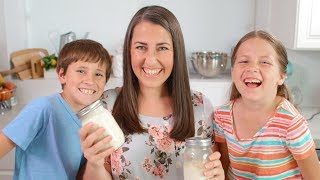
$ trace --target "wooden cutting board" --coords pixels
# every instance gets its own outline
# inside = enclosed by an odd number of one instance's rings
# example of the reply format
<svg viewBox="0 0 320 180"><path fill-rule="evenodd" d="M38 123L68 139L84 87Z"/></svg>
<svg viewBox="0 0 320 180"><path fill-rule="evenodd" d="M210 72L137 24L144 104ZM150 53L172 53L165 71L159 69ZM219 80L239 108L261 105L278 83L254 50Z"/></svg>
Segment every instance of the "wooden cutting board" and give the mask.
<svg viewBox="0 0 320 180"><path fill-rule="evenodd" d="M17 76L22 80L29 79L34 77L35 78L43 77L43 69L41 72L41 68L37 65L41 62L42 57L49 56L48 52L46 49L40 48L29 48L31 49L27 49L16 51L10 54L10 58L12 63L14 67L27 64L31 64L29 68L25 70L18 72L17 71Z"/></svg>

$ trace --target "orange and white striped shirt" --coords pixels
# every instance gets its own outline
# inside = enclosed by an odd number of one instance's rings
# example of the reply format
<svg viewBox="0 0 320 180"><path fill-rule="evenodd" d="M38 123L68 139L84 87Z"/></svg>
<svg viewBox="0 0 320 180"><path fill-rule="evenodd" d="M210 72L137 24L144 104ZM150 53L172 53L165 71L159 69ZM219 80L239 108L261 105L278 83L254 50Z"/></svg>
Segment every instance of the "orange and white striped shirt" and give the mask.
<svg viewBox="0 0 320 180"><path fill-rule="evenodd" d="M227 143L229 155L230 163L228 174L229 178L234 179L264 179L268 180L281 179L302 179L296 160L301 160L307 158L315 149L315 145L306 120L289 101L284 98L278 106L276 112L262 128L250 139L238 139L235 132L233 122L232 109L234 101L232 101L225 105L217 109L214 113L214 119L216 123L214 124L215 142Z"/></svg>

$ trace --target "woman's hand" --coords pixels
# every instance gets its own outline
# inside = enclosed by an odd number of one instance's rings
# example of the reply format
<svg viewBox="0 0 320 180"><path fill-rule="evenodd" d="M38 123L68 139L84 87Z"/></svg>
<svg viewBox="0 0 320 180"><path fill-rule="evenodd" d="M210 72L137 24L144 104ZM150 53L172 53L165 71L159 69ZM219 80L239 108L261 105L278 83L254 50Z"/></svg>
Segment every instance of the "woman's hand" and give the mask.
<svg viewBox="0 0 320 180"><path fill-rule="evenodd" d="M95 127L94 123L88 123L80 129L80 141L83 153L88 162L91 166L100 167L104 165L104 161L105 157L108 157L114 150L112 147L104 150L100 150L107 144L110 143L110 142L112 138L113 137L109 136L104 137L103 134L105 130L106 129Z"/></svg>
<svg viewBox="0 0 320 180"><path fill-rule="evenodd" d="M204 164L205 168L204 175L209 179L220 180L224 180L225 178L224 171L220 160L221 154L217 151L214 152L208 156L209 161Z"/></svg>

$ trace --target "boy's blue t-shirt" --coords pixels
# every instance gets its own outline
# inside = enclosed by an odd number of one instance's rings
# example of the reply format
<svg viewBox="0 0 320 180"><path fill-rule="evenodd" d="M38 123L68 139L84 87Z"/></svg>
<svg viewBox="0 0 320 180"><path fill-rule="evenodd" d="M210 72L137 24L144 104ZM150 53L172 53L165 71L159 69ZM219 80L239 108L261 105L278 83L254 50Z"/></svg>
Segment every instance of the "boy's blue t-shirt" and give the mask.
<svg viewBox="0 0 320 180"><path fill-rule="evenodd" d="M16 144L15 165L14 175L13 179L54 180L75 179L80 166L83 155L80 143L79 130L81 127L81 122L60 94L54 94L54 95L37 99L32 101L20 112L18 116L3 129L3 133Z"/></svg>

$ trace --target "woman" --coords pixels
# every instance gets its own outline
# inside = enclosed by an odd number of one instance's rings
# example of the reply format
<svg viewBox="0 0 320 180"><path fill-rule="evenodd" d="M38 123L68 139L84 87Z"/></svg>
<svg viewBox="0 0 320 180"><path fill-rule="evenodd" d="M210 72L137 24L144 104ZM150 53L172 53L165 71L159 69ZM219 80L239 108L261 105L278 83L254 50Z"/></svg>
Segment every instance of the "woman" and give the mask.
<svg viewBox="0 0 320 180"><path fill-rule="evenodd" d="M99 150L103 144L110 142L110 137L100 137L103 131L101 128L90 134L93 124L83 127L80 133L82 148L88 161L84 173L84 178L97 179L105 179L109 178L120 179L183 179L183 153L185 149L185 139L189 137L198 136L213 138L212 122L210 116L213 107L206 98L200 93L190 91L183 37L178 20L169 10L159 6L149 6L141 9L134 15L128 27L125 39L123 56L124 62L124 79L123 87L115 90L109 90L104 93L104 100L108 109L112 110L113 115L126 136L126 142L117 151L111 148L100 152ZM220 152L215 152L209 156L209 161L205 165L204 175L209 178L224 179L224 174L220 160ZM98 138L102 139L98 143L94 143ZM107 157L105 163L102 157Z"/></svg>

